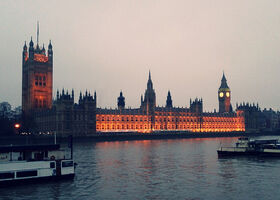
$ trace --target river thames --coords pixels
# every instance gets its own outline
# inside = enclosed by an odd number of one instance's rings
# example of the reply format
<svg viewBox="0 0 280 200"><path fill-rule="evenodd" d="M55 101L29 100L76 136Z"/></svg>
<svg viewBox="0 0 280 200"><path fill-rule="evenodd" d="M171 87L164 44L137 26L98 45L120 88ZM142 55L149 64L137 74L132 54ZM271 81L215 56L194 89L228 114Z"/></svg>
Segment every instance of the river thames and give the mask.
<svg viewBox="0 0 280 200"><path fill-rule="evenodd" d="M74 159L78 164L74 180L68 180L64 181L22 185L4 188L0 188L0 198L3 199L186 199L192 200L213 199L217 200L232 199L280 199L280 193L279 187L280 179L280 159L269 159L250 157L218 159L216 150L221 146L230 146L235 144L237 138L200 138L195 139L150 140L134 141L108 142L87 142L75 143L74 148Z"/></svg>

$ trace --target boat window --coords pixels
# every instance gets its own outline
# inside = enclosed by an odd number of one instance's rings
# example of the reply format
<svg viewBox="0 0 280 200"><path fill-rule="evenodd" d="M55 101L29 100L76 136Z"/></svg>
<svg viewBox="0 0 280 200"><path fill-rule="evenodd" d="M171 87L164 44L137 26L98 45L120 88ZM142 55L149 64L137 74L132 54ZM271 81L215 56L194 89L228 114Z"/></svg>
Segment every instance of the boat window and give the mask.
<svg viewBox="0 0 280 200"><path fill-rule="evenodd" d="M17 172L17 176L18 178L25 177L37 176L37 170L34 170L30 171L23 171Z"/></svg>
<svg viewBox="0 0 280 200"><path fill-rule="evenodd" d="M0 180L3 179L7 179L14 178L14 172L7 172L5 173L0 173Z"/></svg>
<svg viewBox="0 0 280 200"><path fill-rule="evenodd" d="M73 166L73 161L64 161L66 162L62 162L62 167L69 167Z"/></svg>
<svg viewBox="0 0 280 200"><path fill-rule="evenodd" d="M55 168L55 162L50 162L50 168Z"/></svg>

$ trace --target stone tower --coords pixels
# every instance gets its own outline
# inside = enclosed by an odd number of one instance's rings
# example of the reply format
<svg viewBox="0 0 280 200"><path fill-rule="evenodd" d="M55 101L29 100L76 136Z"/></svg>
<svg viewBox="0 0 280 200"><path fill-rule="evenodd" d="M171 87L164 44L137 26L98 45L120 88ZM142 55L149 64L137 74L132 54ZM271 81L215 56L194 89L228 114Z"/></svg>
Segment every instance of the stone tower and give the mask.
<svg viewBox="0 0 280 200"><path fill-rule="evenodd" d="M166 101L166 107L168 108L172 108L173 106L171 95L170 91L168 91L168 93Z"/></svg>
<svg viewBox="0 0 280 200"><path fill-rule="evenodd" d="M154 129L155 115L156 100L156 96L155 92L153 88L153 84L151 78L151 74L149 70L149 78L147 84L147 88L145 92L144 99L144 101L141 96L141 107L143 110L145 114L149 116L148 125L149 129L152 130Z"/></svg>
<svg viewBox="0 0 280 200"><path fill-rule="evenodd" d="M196 99L192 101L190 98L190 111L194 113L203 113L203 102L202 98L198 99L199 98L194 98Z"/></svg>
<svg viewBox="0 0 280 200"><path fill-rule="evenodd" d="M227 85L227 81L223 72L223 78L222 76L221 84L218 91L219 108L219 112L222 113L228 112L232 112L231 99L231 92L229 86Z"/></svg>
<svg viewBox="0 0 280 200"><path fill-rule="evenodd" d="M26 43L23 48L22 61L22 107L23 113L28 113L33 110L38 109L46 109L51 108L52 104L53 82L53 53L51 41L49 42L47 54L44 45L40 47L39 44L39 26L37 26L37 43L35 48L33 43L32 36L28 49Z"/></svg>
<svg viewBox="0 0 280 200"><path fill-rule="evenodd" d="M123 109L125 108L125 96L124 98L123 94L121 90L120 95L117 100L118 100L117 105L118 105L118 109L122 110Z"/></svg>
<svg viewBox="0 0 280 200"><path fill-rule="evenodd" d="M154 109L156 105L156 96L155 92L153 88L153 84L151 78L151 74L149 70L149 78L147 84L147 88L145 92L144 100L142 102L142 107L145 109L147 109L147 112L153 112Z"/></svg>

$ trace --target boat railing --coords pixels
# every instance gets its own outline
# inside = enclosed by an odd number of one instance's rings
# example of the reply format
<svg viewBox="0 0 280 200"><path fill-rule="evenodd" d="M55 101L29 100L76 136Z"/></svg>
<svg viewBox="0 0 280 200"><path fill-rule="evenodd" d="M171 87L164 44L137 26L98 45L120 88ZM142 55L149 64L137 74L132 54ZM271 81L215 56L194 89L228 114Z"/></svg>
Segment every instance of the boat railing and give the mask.
<svg viewBox="0 0 280 200"><path fill-rule="evenodd" d="M219 151L220 149L220 151L224 151L239 152L243 152L247 150L249 148L245 147L220 147Z"/></svg>

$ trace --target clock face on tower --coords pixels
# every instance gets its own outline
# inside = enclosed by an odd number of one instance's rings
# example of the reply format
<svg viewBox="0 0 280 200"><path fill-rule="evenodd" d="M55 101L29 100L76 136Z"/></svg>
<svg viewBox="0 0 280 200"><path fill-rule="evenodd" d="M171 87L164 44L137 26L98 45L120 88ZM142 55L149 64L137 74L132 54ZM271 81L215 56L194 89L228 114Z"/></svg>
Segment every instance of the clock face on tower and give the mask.
<svg viewBox="0 0 280 200"><path fill-rule="evenodd" d="M223 91L222 93L221 91L219 94L219 98L220 96L222 98L224 95Z"/></svg>
<svg viewBox="0 0 280 200"><path fill-rule="evenodd" d="M229 97L230 95L230 93L228 92L226 92L226 96Z"/></svg>

